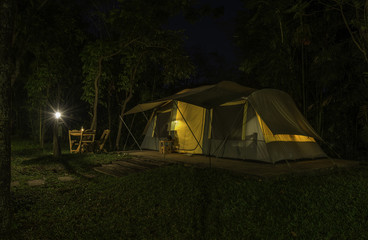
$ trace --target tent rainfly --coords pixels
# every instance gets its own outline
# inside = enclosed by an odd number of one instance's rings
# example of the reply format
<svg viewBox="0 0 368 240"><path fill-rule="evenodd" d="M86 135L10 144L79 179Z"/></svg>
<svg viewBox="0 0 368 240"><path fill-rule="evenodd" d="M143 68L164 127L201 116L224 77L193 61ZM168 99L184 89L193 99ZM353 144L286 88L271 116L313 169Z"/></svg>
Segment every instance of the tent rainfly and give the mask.
<svg viewBox="0 0 368 240"><path fill-rule="evenodd" d="M218 157L251 160L273 163L284 160L326 158L327 156L316 142L316 139L322 140L307 121L298 109L290 96L283 91L272 89L266 89L258 90L242 86L233 82L226 81L213 85L208 85L191 89L186 89L171 96L152 102L137 105L125 114L131 114L154 109L150 119L144 131L145 136L141 145L142 149L159 150L159 140L171 136L174 142L177 152L182 153L210 155Z"/></svg>

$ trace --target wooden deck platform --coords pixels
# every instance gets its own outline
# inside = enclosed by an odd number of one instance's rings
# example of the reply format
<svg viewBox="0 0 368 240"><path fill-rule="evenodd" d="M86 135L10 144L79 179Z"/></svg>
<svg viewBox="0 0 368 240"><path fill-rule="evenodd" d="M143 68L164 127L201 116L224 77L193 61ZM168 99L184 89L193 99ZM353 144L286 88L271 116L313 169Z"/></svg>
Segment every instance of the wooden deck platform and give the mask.
<svg viewBox="0 0 368 240"><path fill-rule="evenodd" d="M193 155L173 153L167 154L162 154L157 151L129 151L123 153L143 159L169 163L181 163L193 165L199 167L210 167L224 169L237 173L263 177L268 177L286 174L312 174L337 168L351 168L359 166L359 162L355 161L339 159L325 159L305 160L284 162L273 164L239 160L209 157L201 155Z"/></svg>

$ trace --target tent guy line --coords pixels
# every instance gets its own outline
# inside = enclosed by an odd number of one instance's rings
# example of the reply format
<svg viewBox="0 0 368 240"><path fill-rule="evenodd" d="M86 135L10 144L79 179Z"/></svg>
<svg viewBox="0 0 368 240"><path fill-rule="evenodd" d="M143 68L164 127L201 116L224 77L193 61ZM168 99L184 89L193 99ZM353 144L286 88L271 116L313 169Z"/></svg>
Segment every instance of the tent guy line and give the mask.
<svg viewBox="0 0 368 240"><path fill-rule="evenodd" d="M141 151L142 151L142 149L138 142L132 133L129 128L126 124L122 117L119 115L120 119L124 125L127 129L130 134Z"/></svg>

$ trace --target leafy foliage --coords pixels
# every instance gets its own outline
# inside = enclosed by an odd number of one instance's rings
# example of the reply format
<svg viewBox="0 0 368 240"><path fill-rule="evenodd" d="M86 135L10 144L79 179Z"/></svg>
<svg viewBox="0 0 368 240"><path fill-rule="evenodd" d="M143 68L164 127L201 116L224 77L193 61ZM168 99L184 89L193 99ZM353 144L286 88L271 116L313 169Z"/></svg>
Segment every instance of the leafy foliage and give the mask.
<svg viewBox="0 0 368 240"><path fill-rule="evenodd" d="M260 1L245 2L246 12L240 13L238 19L238 45L242 48L243 60L240 68L249 79L255 79L260 87L269 87L281 89L287 92L295 99L297 104L308 118L319 134L346 158L354 158L364 155L364 149L359 155L357 149L362 147L367 148L362 145L356 130L359 107L367 101L367 86L364 82L364 76L367 66L360 48L365 49L363 42L364 38L358 29L365 26L361 20L364 4L352 4L348 1L297 1L283 0L270 2ZM349 21L347 26L342 15L340 7L343 7L344 17ZM359 36L358 48L354 41ZM325 151L331 152L326 146ZM364 131L362 126L358 131Z"/></svg>
<svg viewBox="0 0 368 240"><path fill-rule="evenodd" d="M50 1L17 1L17 14L15 20L15 32L13 38L16 65L13 76L13 90L15 97L13 97L15 117L13 119L14 124L18 129L20 133L28 132L31 128L34 139L40 133L44 127L45 112L58 108L58 105L65 105L66 100L70 100L74 97L73 93L79 92L75 88L71 90L70 86L79 86L81 67L80 60L78 59L79 49L86 36L81 29L81 23L77 12L77 8L72 9L70 2ZM20 112L24 112L20 118Z"/></svg>
<svg viewBox="0 0 368 240"><path fill-rule="evenodd" d="M170 16L187 5L187 1L169 1L162 5L152 4L144 2L119 1L119 5L101 15L100 21L104 23L104 30L107 34L87 44L81 56L84 64L83 71L86 77L83 82L84 93L82 99L88 102L91 106L92 123L90 128L97 129L97 116L100 103L111 110L111 95L115 95L120 114L112 116L118 121L118 127L115 146L118 150L121 136L122 126L120 119L123 115L128 104L133 97L136 90L139 86L151 81L149 70L161 75L162 80L153 84L169 84L190 77L193 71L193 67L183 48L183 32L164 29L163 26ZM109 118L111 123L112 117L110 113Z"/></svg>

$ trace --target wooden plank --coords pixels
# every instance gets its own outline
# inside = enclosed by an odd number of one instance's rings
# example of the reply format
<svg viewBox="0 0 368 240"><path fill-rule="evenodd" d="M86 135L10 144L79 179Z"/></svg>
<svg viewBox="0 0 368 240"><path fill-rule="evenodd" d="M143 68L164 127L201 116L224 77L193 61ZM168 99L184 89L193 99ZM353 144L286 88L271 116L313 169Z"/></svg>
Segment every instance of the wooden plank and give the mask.
<svg viewBox="0 0 368 240"><path fill-rule="evenodd" d="M140 165L149 168L157 167L169 164L166 162L156 161L140 159L127 159L126 162L131 162L129 163Z"/></svg>
<svg viewBox="0 0 368 240"><path fill-rule="evenodd" d="M94 170L98 172L110 175L119 177L120 176L124 176L133 173L141 171L137 169L127 168L123 167L117 164L109 164L107 165L102 165L102 167L95 167Z"/></svg>
<svg viewBox="0 0 368 240"><path fill-rule="evenodd" d="M94 170L101 173L109 175L118 177L123 176L125 176L132 173L145 171L151 169L159 167L168 164L164 162L144 160L142 159L125 159L127 160L123 160L115 161L110 164L104 164L100 167L95 167Z"/></svg>
<svg viewBox="0 0 368 240"><path fill-rule="evenodd" d="M117 164L123 167L135 169L147 169L147 167L142 166L132 163L130 163L126 161L120 160L121 161L116 161L112 163Z"/></svg>
<svg viewBox="0 0 368 240"><path fill-rule="evenodd" d="M128 174L123 174L123 173L119 171L114 171L116 170L112 169L101 167L95 167L94 170L103 174L104 174L117 177L125 175L126 175Z"/></svg>

